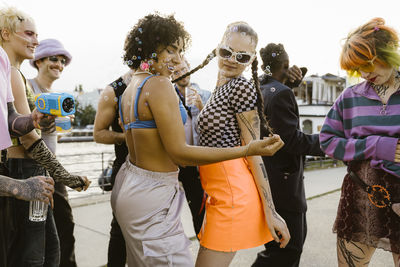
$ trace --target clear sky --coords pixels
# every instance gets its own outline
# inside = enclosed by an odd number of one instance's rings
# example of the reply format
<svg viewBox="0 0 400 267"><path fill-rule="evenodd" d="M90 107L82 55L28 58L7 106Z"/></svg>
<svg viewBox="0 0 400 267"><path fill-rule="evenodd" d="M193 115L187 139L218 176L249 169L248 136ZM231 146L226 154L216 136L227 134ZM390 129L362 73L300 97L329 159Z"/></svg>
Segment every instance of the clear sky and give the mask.
<svg viewBox="0 0 400 267"><path fill-rule="evenodd" d="M174 13L176 18L184 23L185 27L192 36L192 45L185 54L193 67L200 63L218 44L227 25L235 21L245 21L251 25L259 35L257 51L271 42L284 44L290 58L290 64L308 67L308 75L328 73L346 75L340 70L338 62L341 45L349 31L375 17L383 17L389 25L400 31L400 0L335 0L331 1L319 0L241 0L197 0L187 1L173 0L169 1L153 0L146 1L124 0L93 1L85 0L10 0L0 3L16 7L29 14L35 21L39 35L39 41L48 38L55 38L60 40L73 57L71 64L67 66L61 78L54 83L54 89L61 91L72 91L76 85L81 84L86 92L98 88L103 88L129 69L122 62L123 46L126 35L141 17L156 11L166 14ZM215 87L217 71L215 58L207 67L192 76L192 81L197 83L204 89L211 90ZM36 71L25 61L21 69L27 78L35 77Z"/></svg>

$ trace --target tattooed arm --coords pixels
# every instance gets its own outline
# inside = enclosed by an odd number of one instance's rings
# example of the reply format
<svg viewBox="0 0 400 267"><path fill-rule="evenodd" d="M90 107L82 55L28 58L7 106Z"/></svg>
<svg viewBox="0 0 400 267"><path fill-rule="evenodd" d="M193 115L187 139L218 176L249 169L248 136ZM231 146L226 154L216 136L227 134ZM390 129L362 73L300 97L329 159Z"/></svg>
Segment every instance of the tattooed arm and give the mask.
<svg viewBox="0 0 400 267"><path fill-rule="evenodd" d="M87 189L91 182L84 176L70 175L58 161L40 138L36 131L30 131L30 132L18 138L19 139L24 148L30 153L32 158L49 172L51 176L55 181L60 182L78 191ZM16 111L17 112L26 116L31 116L30 108L27 100L25 88L21 74L16 70L13 69L11 81L13 94L15 99L14 103ZM21 156L25 156L25 151L19 155Z"/></svg>
<svg viewBox="0 0 400 267"><path fill-rule="evenodd" d="M9 131L11 136L18 137L28 133L34 129L35 127L31 114L25 115L21 115L16 112L14 106L12 102L8 102L7 104L8 112L8 119Z"/></svg>
<svg viewBox="0 0 400 267"><path fill-rule="evenodd" d="M46 116L35 109L33 111L31 114L22 115L16 112L15 108L12 102L7 102L8 114L8 122L10 135L14 137L19 137L25 135L31 131L35 128L39 128L47 132L55 132L55 124L53 116Z"/></svg>
<svg viewBox="0 0 400 267"><path fill-rule="evenodd" d="M32 177L28 179L24 180L18 180L9 178L4 176L0 176L0 196L6 196L28 201L33 200L37 200L42 201L48 203L53 201L54 186L54 182L52 178L48 177L40 176Z"/></svg>
<svg viewBox="0 0 400 267"><path fill-rule="evenodd" d="M285 247L291 238L285 222L275 210L266 170L261 157L259 156L252 156L247 158L250 169L254 177L255 182L261 198L267 223L272 236L276 242L281 243L280 247ZM239 127L240 127L242 140L245 145L252 141L260 138L260 122L256 110L253 110L237 114L236 115ZM279 138L281 144L275 152L283 146L283 142ZM281 240L275 232L279 232L281 236Z"/></svg>
<svg viewBox="0 0 400 267"><path fill-rule="evenodd" d="M54 116L46 116L35 109L31 114L22 115L16 112L15 108L12 102L7 102L8 114L8 122L10 135L14 137L19 137L25 135L31 131L35 128L40 128L45 131L49 132L53 132L55 129Z"/></svg>

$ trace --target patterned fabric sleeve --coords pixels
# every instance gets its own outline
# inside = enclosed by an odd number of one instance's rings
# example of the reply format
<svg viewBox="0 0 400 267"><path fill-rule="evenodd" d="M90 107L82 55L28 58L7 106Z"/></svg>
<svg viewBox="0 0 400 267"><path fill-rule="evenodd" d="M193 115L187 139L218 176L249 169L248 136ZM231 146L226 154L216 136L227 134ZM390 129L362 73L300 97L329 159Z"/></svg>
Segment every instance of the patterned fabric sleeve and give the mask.
<svg viewBox="0 0 400 267"><path fill-rule="evenodd" d="M363 137L354 137L345 134L345 122L352 124L351 119L343 117L344 104L343 93L342 93L328 113L320 133L320 142L322 150L329 156L333 158L345 161L360 160L370 159L377 160L385 160L394 161L395 147L396 149L397 138L375 135L371 135Z"/></svg>
<svg viewBox="0 0 400 267"><path fill-rule="evenodd" d="M256 89L252 83L243 77L240 77L234 84L230 96L230 102L235 113L242 113L248 111L255 110L257 109L256 105L257 97Z"/></svg>

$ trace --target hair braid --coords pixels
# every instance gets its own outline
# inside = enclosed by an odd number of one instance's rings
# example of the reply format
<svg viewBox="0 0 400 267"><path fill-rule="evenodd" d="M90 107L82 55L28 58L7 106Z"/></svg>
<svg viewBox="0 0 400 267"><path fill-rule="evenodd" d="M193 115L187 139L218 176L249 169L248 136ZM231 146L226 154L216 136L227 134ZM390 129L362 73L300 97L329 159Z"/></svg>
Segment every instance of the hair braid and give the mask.
<svg viewBox="0 0 400 267"><path fill-rule="evenodd" d="M257 102L256 100L258 114L260 119L260 129L267 132L271 134L273 134L273 130L270 126L264 114L264 109L263 98L258 78L258 61L256 56L254 60L253 60L251 69L253 82L256 89L257 97Z"/></svg>
<svg viewBox="0 0 400 267"><path fill-rule="evenodd" d="M181 76L173 80L172 83L175 83L189 76L205 66L216 56L216 50L214 49L206 58L202 63L193 69Z"/></svg>

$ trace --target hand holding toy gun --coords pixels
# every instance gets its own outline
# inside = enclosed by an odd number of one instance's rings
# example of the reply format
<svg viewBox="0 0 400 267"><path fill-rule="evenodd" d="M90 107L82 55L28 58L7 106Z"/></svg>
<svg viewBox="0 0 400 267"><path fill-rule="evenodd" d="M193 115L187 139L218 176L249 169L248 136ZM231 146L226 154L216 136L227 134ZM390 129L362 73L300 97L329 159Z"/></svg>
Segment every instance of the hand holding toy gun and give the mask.
<svg viewBox="0 0 400 267"><path fill-rule="evenodd" d="M75 112L75 103L74 98L71 94L65 93L43 93L35 96L35 104L38 110L42 113L59 117L60 118L56 118L56 128L57 132L65 132L71 130L71 122L69 118L63 118L66 116L73 115Z"/></svg>

